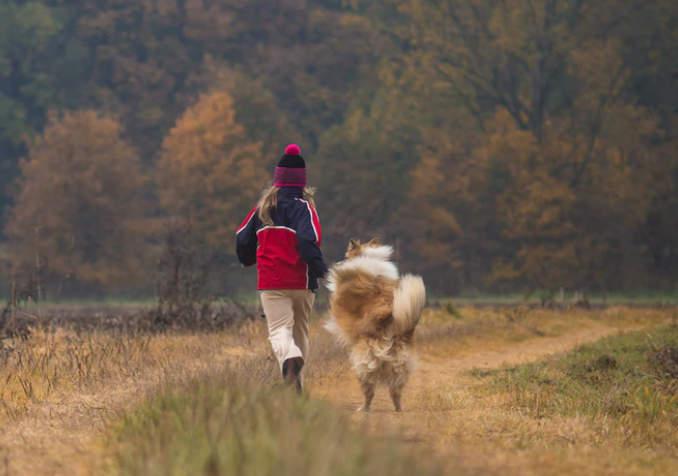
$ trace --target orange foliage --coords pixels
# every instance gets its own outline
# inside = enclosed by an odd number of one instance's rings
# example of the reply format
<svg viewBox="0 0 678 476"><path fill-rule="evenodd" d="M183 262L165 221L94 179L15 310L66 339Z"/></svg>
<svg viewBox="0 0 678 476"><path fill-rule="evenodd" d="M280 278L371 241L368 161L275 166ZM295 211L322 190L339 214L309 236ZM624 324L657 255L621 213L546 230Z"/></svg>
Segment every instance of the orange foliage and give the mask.
<svg viewBox="0 0 678 476"><path fill-rule="evenodd" d="M407 53L399 75L392 75L422 101L416 124L422 134L421 162L413 171L410 192L412 221L416 221L418 234L412 234L412 249L431 267L442 264L441 274L455 268L471 270L480 260L492 264L484 266L485 283L516 281L533 288L605 286L605 280L612 278L618 287L622 273L631 279L630 287L637 287L642 249L640 234L652 203L658 208L653 188L667 180L656 180L665 167L658 144L663 137L655 117L638 105L632 94L632 70L625 53L622 4L512 0L493 2L485 0L431 2L427 0L392 2L411 21L394 33L417 46ZM463 109L469 114L467 123L455 120ZM475 144L465 139L465 135L476 135Z"/></svg>
<svg viewBox="0 0 678 476"><path fill-rule="evenodd" d="M260 143L248 142L243 127L235 122L235 112L231 96L223 91L201 96L197 104L186 111L163 142L163 153L157 167L160 201L162 206L172 214L190 219L197 235L209 246L224 251L231 251L234 233L244 213L256 203L256 199L268 176L263 163Z"/></svg>

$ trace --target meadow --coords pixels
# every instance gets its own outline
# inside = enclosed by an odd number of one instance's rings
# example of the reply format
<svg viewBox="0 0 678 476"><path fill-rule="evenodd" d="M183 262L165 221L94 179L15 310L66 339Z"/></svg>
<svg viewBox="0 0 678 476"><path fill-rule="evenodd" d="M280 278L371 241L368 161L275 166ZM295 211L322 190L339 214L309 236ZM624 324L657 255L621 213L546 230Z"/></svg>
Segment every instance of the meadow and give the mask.
<svg viewBox="0 0 678 476"><path fill-rule="evenodd" d="M306 397L297 398L280 385L266 336L265 322L254 316L217 329L154 328L133 312L84 309L94 324L82 325L88 319L48 319L46 309L25 332L0 339L0 474L154 475L298 474L334 476L354 474L491 475L640 474L669 475L678 473L678 438L672 430L677 424L678 310L670 306L650 308L616 306L546 309L535 306L457 307L448 303L427 309L416 334L420 365L404 396L404 413L395 415L383 390L377 393L372 414L356 414L362 396L347 363L346 351L337 346L321 327L322 310L315 315L312 331L312 359L307 369Z"/></svg>

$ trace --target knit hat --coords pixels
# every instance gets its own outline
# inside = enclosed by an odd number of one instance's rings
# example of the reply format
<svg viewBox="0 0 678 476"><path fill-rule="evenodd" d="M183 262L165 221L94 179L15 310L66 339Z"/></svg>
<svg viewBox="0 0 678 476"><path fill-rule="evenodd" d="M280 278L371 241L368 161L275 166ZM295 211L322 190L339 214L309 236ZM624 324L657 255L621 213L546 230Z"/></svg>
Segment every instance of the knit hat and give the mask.
<svg viewBox="0 0 678 476"><path fill-rule="evenodd" d="M306 187L306 167L305 162L301 155L299 146L295 144L289 144L285 150L285 155L282 156L277 165L274 178L274 184L277 188L286 186L293 187Z"/></svg>

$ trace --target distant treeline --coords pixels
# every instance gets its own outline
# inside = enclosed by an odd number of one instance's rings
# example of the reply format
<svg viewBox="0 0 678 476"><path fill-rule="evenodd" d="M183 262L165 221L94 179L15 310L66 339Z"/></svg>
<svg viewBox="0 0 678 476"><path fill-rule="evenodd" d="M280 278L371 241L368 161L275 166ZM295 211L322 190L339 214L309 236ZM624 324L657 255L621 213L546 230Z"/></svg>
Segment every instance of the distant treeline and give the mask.
<svg viewBox="0 0 678 476"><path fill-rule="evenodd" d="M678 2L669 0L235 0L0 0L0 200L3 207L1 255L6 277L40 271L46 279L88 289L151 287L168 220L181 220L191 231L190 243L210 255L222 270L235 270L234 230L258 198L287 142L298 142L307 161L324 230L324 247L328 260L340 259L348 238L378 236L394 245L402 269L423 273L430 290L442 293L570 288L597 291L675 290L678 285Z"/></svg>

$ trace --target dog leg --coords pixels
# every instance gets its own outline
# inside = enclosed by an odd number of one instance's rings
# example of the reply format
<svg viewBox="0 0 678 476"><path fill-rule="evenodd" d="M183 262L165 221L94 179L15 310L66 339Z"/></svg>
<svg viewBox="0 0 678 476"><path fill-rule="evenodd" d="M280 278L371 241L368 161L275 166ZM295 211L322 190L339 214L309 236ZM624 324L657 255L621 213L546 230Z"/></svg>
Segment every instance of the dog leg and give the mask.
<svg viewBox="0 0 678 476"><path fill-rule="evenodd" d="M402 392L404 385L395 385L391 386L389 390L391 398L393 402L394 406L396 412L402 412L401 399Z"/></svg>
<svg viewBox="0 0 678 476"><path fill-rule="evenodd" d="M369 412L373 398L375 394L375 384L370 382L361 381L361 388L363 392L364 396L364 402L363 406L358 409L358 412Z"/></svg>

